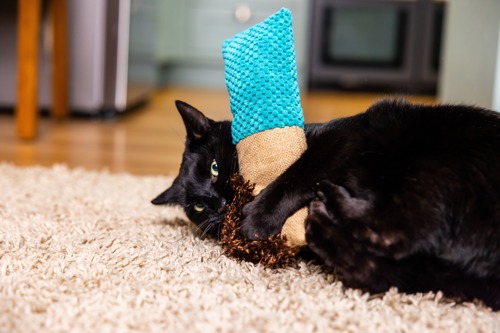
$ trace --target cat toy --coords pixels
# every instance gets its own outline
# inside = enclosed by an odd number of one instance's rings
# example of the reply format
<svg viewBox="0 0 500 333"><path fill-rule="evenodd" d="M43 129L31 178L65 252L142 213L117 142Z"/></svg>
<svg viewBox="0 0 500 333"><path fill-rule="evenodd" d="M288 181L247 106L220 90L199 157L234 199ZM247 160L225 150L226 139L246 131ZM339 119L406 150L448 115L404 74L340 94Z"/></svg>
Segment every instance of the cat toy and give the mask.
<svg viewBox="0 0 500 333"><path fill-rule="evenodd" d="M232 139L236 147L240 169L239 174L232 177L231 183L236 192L235 197L227 212L222 233L221 241L225 255L272 266L284 266L294 262L294 258L301 246L305 245L305 234L304 221L308 211L305 207L287 219L280 234L263 241L248 241L238 231L242 207L298 159L307 147L304 129L304 120L298 85L291 13L287 8L282 9L262 22L223 42L222 51L225 67L226 84L229 94L231 111L233 115L232 129Z"/></svg>

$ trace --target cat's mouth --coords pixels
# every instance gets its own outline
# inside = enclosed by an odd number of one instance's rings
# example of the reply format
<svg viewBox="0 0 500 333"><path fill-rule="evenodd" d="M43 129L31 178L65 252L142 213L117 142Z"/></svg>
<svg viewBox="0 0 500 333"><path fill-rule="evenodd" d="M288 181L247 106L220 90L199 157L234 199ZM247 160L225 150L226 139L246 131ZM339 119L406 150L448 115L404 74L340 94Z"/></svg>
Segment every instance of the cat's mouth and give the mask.
<svg viewBox="0 0 500 333"><path fill-rule="evenodd" d="M210 217L198 225L198 227L201 233L200 237L203 238L207 236L209 236L218 239L220 238L222 228L225 216L225 214L222 215ZM226 209L227 208L224 208L224 213Z"/></svg>

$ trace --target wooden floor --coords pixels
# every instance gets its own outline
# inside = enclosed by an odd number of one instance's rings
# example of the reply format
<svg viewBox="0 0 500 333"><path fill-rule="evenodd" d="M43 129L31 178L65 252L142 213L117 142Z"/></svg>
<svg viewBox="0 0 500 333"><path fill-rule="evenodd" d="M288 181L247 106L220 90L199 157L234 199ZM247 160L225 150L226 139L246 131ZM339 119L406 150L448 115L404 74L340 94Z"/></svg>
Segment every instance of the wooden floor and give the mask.
<svg viewBox="0 0 500 333"><path fill-rule="evenodd" d="M31 141L20 141L16 136L15 120L12 114L0 114L0 162L9 162L20 166L39 165L49 166L55 163L63 163L71 167L82 167L86 169L100 170L105 169L115 172L126 172L134 174L176 175L180 164L185 132L181 119L176 110L173 102L177 99L182 100L196 107L215 120L231 119L228 93L223 90L207 90L175 87L159 90L147 105L111 120L72 118L65 121L56 121L48 117L41 117L38 139ZM302 93L302 104L306 122L318 122L362 112L371 104L383 96L377 94L333 92ZM436 98L423 96L413 97L403 96L413 102L434 103Z"/></svg>

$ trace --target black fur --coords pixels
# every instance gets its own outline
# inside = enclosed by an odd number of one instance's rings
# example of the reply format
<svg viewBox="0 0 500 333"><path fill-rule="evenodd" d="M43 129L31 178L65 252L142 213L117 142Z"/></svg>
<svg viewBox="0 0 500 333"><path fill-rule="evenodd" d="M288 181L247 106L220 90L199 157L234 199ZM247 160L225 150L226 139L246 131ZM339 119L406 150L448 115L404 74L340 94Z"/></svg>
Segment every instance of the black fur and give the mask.
<svg viewBox="0 0 500 333"><path fill-rule="evenodd" d="M306 125L308 148L302 157L244 208L243 232L249 239L260 239L279 232L286 218L302 206L309 206L309 213L306 223L306 236L309 248L329 267L336 269L347 286L365 289L371 292L382 292L393 286L404 292L421 292L442 290L447 296L456 296L466 300L479 299L495 309L500 309L500 116L495 112L467 106L426 106L412 105L399 101L383 101L374 105L364 113L322 124ZM193 177L193 163L186 163L186 152L177 183L186 182L185 177ZM228 167L234 170L234 155L230 155ZM201 174L205 164L195 172Z"/></svg>
<svg viewBox="0 0 500 333"><path fill-rule="evenodd" d="M236 151L231 138L231 125L230 121L216 122L206 117L199 111L193 107L181 101L176 101L176 106L183 119L187 133L184 153L179 173L171 187L152 200L153 204L166 204L182 206L186 214L191 221L198 225L203 234L207 234L218 237L222 224L227 204L231 202L234 193L230 188L228 182L230 175L238 170ZM220 171L218 177L211 176L211 165L214 159L217 163ZM194 205L203 205L203 210L197 211Z"/></svg>

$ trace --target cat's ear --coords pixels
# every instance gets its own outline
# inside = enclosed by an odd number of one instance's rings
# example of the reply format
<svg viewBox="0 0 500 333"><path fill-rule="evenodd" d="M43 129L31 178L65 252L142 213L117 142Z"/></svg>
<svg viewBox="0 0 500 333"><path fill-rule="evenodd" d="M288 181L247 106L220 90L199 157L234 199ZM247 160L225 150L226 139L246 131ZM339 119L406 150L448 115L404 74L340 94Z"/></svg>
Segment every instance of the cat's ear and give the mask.
<svg viewBox="0 0 500 333"><path fill-rule="evenodd" d="M182 118L189 138L196 140L203 138L208 132L210 128L213 121L205 116L204 114L192 106L182 101L176 100L175 103L178 110Z"/></svg>
<svg viewBox="0 0 500 333"><path fill-rule="evenodd" d="M172 186L160 194L155 198L150 202L155 205L182 204L180 187L178 184L177 179L173 182Z"/></svg>

